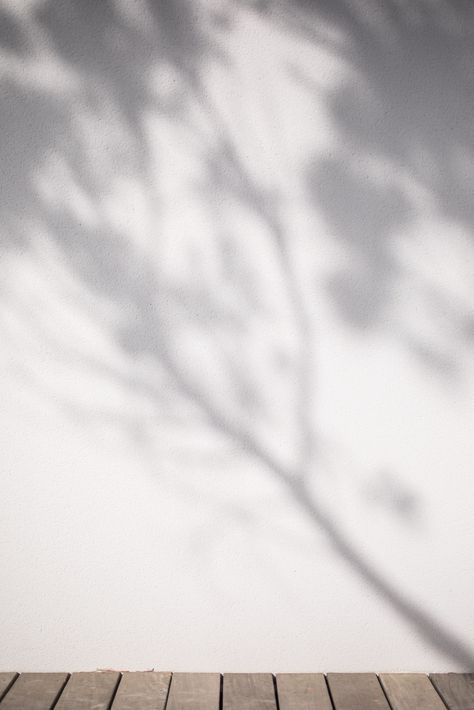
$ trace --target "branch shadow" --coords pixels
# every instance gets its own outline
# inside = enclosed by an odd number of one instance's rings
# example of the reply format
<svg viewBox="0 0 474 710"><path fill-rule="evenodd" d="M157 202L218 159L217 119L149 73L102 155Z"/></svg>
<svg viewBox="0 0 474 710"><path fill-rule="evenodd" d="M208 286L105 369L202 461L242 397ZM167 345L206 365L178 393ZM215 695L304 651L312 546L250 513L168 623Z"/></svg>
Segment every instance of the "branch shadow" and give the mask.
<svg viewBox="0 0 474 710"><path fill-rule="evenodd" d="M3 136L0 153L5 189L1 191L2 252L57 264L77 286L76 290L57 286L61 299L71 302L72 313L85 312L134 369L131 376L79 350L75 354L86 369L151 403L152 410L171 417L172 405L163 398L163 382L196 412L230 442L265 466L316 528L324 533L334 553L431 646L466 668L474 664L473 651L387 579L364 557L312 492L310 483L318 471L322 441L313 418L315 313L294 264L294 241L281 207L282 191L262 183L229 132L227 119L204 79L216 65L235 69L224 42L245 3L220 3L219 10L181 0L137 3L138 12L110 0L99 3L83 1L57 3L45 2L22 13L6 12L0 34L4 80L0 116ZM438 212L473 233L474 207L466 177L474 143L473 15L467 3L446 3L437 15L421 2L404 9L400 3L385 3L371 20L357 2L296 2L297 12L283 2L250 3L253 12L311 42L326 40L326 45L349 65L360 81L339 86L325 96L328 114L342 142L330 157L311 153L300 175L309 208L321 213L348 261L327 280L327 297L341 321L361 332L389 329L424 366L441 378L463 377L461 365L446 344L453 328L461 346L471 347L474 319L463 304L452 303L432 284L416 280L423 300L448 314L436 324L441 337L436 344L391 321L392 303L407 273L398 251L403 231L416 221L420 208L409 187L428 193ZM186 221L187 235L171 246L155 225L179 197L180 180L189 187L191 222L197 206L207 214L199 243ZM36 304L25 304L8 292L6 302L36 339L53 351L65 350L60 333ZM197 154L197 167L177 167L169 188L165 171L173 162L165 139L179 138ZM392 481L383 491L390 504L413 514L417 503ZM142 201L148 227L137 236L129 224ZM130 435L143 427L141 414L134 412L122 423ZM136 188L135 196L120 206L120 179ZM343 44L317 29L323 21L345 38ZM299 74L300 85L313 97L312 75ZM69 409L68 397L53 388L50 395ZM380 164L391 166L390 176L380 179ZM181 252L181 264L172 266L176 248ZM288 412L280 412L279 401L289 402ZM38 382L46 397L51 384ZM110 195L110 185L117 186L118 198ZM439 96L438 80L448 92Z"/></svg>

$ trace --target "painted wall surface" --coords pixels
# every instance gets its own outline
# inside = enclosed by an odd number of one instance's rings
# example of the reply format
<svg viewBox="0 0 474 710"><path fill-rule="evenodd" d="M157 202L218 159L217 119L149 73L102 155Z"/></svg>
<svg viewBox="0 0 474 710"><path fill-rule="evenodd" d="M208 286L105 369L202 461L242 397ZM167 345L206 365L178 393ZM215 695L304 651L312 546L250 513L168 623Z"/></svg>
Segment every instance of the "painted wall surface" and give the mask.
<svg viewBox="0 0 474 710"><path fill-rule="evenodd" d="M203 0L2 0L0 7L0 242L0 507L0 668L39 670L114 668L210 671L453 670L474 667L473 557L474 363L474 6L469 2L382 0L273 1Z"/></svg>

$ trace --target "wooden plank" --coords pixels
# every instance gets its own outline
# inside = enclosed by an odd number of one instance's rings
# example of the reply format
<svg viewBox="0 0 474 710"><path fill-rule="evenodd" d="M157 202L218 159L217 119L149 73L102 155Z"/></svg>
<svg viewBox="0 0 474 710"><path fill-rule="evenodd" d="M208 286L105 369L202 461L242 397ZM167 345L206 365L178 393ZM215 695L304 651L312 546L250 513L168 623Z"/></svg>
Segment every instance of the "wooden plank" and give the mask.
<svg viewBox="0 0 474 710"><path fill-rule="evenodd" d="M11 687L18 676L18 673L14 672L0 672L0 701Z"/></svg>
<svg viewBox="0 0 474 710"><path fill-rule="evenodd" d="M115 691L120 678L120 673L109 671L104 672L83 672L73 673L60 698L57 705L55 706L55 710L92 710L108 710Z"/></svg>
<svg viewBox="0 0 474 710"><path fill-rule="evenodd" d="M171 673L157 672L127 672L123 673L111 710L164 710L171 678Z"/></svg>
<svg viewBox="0 0 474 710"><path fill-rule="evenodd" d="M427 675L419 673L409 673L389 674L385 673L380 675L380 680L393 710L414 710L445 710L445 706L430 681Z"/></svg>
<svg viewBox="0 0 474 710"><path fill-rule="evenodd" d="M179 672L172 675L167 706L167 710L219 710L221 677L219 673L183 673Z"/></svg>
<svg viewBox="0 0 474 710"><path fill-rule="evenodd" d="M438 692L450 710L474 710L474 673L446 673L444 674L431 674L430 678Z"/></svg>
<svg viewBox="0 0 474 710"><path fill-rule="evenodd" d="M332 706L325 678L323 674L314 674L310 673L298 674L297 673L289 674L284 673L276 675L277 692L280 710L332 710Z"/></svg>
<svg viewBox="0 0 474 710"><path fill-rule="evenodd" d="M329 673L327 677L329 687L336 710L391 710L389 705L376 675L372 673Z"/></svg>
<svg viewBox="0 0 474 710"><path fill-rule="evenodd" d="M1 710L50 710L61 692L68 678L68 673L22 673L17 679L9 691L1 702Z"/></svg>
<svg viewBox="0 0 474 710"><path fill-rule="evenodd" d="M269 673L256 673L252 674L238 673L226 673L223 679L223 710L276 710L276 702L275 689L273 681L273 676Z"/></svg>

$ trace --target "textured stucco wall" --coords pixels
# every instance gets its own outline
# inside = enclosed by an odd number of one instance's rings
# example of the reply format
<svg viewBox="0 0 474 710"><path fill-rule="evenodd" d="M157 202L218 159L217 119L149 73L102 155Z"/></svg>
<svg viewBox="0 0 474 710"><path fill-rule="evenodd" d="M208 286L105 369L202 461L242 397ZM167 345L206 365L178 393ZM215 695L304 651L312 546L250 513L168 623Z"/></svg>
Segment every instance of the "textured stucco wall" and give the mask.
<svg viewBox="0 0 474 710"><path fill-rule="evenodd" d="M0 668L51 670L105 667L189 670L452 670L473 666L473 438L474 17L471 3L406 1L248 2L217 0L116 0L61 2L3 0L0 4L0 240L0 437L1 505Z"/></svg>

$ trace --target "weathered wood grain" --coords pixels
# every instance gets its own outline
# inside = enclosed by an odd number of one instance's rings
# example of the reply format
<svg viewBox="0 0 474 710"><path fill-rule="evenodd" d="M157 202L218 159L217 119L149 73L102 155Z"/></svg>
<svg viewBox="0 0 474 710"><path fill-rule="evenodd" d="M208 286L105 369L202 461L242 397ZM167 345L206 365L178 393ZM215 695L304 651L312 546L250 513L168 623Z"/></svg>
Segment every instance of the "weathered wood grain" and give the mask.
<svg viewBox="0 0 474 710"><path fill-rule="evenodd" d="M276 674L277 693L280 710L332 710L332 707L325 678L323 674L305 673L301 674L297 673L287 674Z"/></svg>
<svg viewBox="0 0 474 710"><path fill-rule="evenodd" d="M466 673L462 674L454 673L448 673L444 674L431 674L430 678L435 687L450 710L474 710L474 673Z"/></svg>
<svg viewBox="0 0 474 710"><path fill-rule="evenodd" d="M172 675L167 706L167 710L219 710L221 677L219 673L183 673L179 672Z"/></svg>
<svg viewBox="0 0 474 710"><path fill-rule="evenodd" d="M429 679L427 675L419 673L409 673L389 674L385 673L380 675L380 680L393 710L431 710L445 710L445 706Z"/></svg>
<svg viewBox="0 0 474 710"><path fill-rule="evenodd" d="M329 673L327 677L329 687L336 710L391 710L375 673Z"/></svg>
<svg viewBox="0 0 474 710"><path fill-rule="evenodd" d="M120 673L111 671L105 672L83 672L73 673L61 695L55 710L93 710L108 710L120 678Z"/></svg>
<svg viewBox="0 0 474 710"><path fill-rule="evenodd" d="M50 710L61 692L68 678L68 673L22 673L17 679L10 690L7 693L1 702L1 710Z"/></svg>
<svg viewBox="0 0 474 710"><path fill-rule="evenodd" d="M276 700L274 683L272 674L268 673L229 673L224 674L223 685L223 710L276 710Z"/></svg>
<svg viewBox="0 0 474 710"><path fill-rule="evenodd" d="M0 675L0 701L8 691L18 676L18 673L14 672L2 672Z"/></svg>
<svg viewBox="0 0 474 710"><path fill-rule="evenodd" d="M115 671L74 673L70 678L67 673L0 673L0 710L119 710L334 710L441 710L474 710L474 673L450 673L426 675L419 673L381 674L379 678L374 673L329 673L326 680L322 673L278 673L274 679L271 673L228 673L222 679L219 673L113 672Z"/></svg>
<svg viewBox="0 0 474 710"><path fill-rule="evenodd" d="M164 710L171 678L171 673L155 672L124 672L122 676L118 689L113 702L112 710Z"/></svg>

